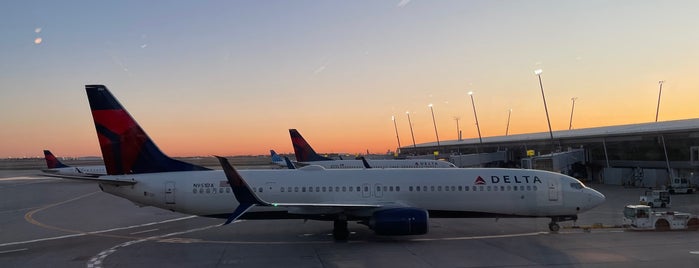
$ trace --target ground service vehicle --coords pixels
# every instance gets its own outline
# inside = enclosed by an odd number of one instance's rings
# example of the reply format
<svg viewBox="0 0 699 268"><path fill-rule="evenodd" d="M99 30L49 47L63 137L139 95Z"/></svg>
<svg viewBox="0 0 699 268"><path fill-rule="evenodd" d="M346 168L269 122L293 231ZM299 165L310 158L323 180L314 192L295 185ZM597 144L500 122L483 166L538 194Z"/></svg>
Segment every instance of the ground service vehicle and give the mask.
<svg viewBox="0 0 699 268"><path fill-rule="evenodd" d="M686 178L684 178L676 177L671 180L670 186L669 184L668 190L670 194L676 194L680 193L685 194L691 194L696 191L693 185L691 185L690 181Z"/></svg>
<svg viewBox="0 0 699 268"><path fill-rule="evenodd" d="M671 211L662 211L664 212L653 211L650 206L644 205L627 205L624 209L624 223L630 230L655 230L659 231L680 230L699 230L699 216L694 215L687 213Z"/></svg>
<svg viewBox="0 0 699 268"><path fill-rule="evenodd" d="M670 206L670 193L666 190L646 190L644 195L640 197L640 205L646 205L653 208L658 207L664 208Z"/></svg>

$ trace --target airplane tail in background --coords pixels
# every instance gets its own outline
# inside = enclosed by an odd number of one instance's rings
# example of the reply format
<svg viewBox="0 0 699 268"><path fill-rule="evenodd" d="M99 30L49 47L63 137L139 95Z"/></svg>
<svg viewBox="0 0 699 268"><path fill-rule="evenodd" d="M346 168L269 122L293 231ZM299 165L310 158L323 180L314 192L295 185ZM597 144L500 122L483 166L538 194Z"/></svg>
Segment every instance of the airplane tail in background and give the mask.
<svg viewBox="0 0 699 268"><path fill-rule="evenodd" d="M48 169L58 168L62 168L69 167L61 162L48 150L44 150L44 153L47 166Z"/></svg>
<svg viewBox="0 0 699 268"><path fill-rule="evenodd" d="M288 129L291 137L292 143L297 161L301 162L316 161L323 161L332 160L332 159L318 155L308 143L301 135L296 129Z"/></svg>
<svg viewBox="0 0 699 268"><path fill-rule="evenodd" d="M276 163L279 162L284 162L284 159L273 150L270 150L271 160Z"/></svg>
<svg viewBox="0 0 699 268"><path fill-rule="evenodd" d="M138 124L104 85L86 85L86 90L106 169L108 175L115 175L145 173L180 171L210 170L204 167L173 159L162 153L159 149Z"/></svg>

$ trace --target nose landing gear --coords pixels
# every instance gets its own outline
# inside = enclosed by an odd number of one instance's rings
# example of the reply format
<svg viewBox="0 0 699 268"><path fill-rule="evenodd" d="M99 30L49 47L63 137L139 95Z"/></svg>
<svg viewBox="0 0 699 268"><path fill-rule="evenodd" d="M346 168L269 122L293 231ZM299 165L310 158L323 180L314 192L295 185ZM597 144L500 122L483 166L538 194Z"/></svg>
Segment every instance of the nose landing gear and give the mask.
<svg viewBox="0 0 699 268"><path fill-rule="evenodd" d="M568 216L559 216L551 217L551 221L549 224L549 230L552 232L557 232L560 230L560 226L557 222L568 221L575 221L578 219L577 215L570 215Z"/></svg>

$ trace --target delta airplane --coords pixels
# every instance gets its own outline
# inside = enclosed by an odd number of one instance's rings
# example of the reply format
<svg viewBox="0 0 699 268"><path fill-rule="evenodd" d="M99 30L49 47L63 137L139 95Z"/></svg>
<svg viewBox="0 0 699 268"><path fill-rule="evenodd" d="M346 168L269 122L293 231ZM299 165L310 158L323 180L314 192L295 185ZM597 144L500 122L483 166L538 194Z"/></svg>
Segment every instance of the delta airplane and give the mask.
<svg viewBox="0 0 699 268"><path fill-rule="evenodd" d="M87 85L86 90L108 175L96 178L102 191L133 201L138 204L207 217L227 218L225 225L239 219L308 219L330 221L334 223L333 235L336 240L347 240L349 233L346 222L355 221L366 225L379 235L418 235L428 233L428 218L503 217L547 217L551 219L549 230L558 231L560 221L576 220L578 214L600 205L605 199L604 195L584 185L574 178L561 174L537 170L488 168L370 169L328 169L313 165L298 169L245 170L237 171L224 159L218 158L224 170L213 170L172 159L163 153L122 106L103 85Z"/></svg>
<svg viewBox="0 0 699 268"><path fill-rule="evenodd" d="M310 145L296 129L289 129L291 139L297 161L302 164L307 164L318 165L328 169L366 168L362 160L335 160L319 155L315 151ZM457 168L454 164L446 161L425 159L388 159L384 160L367 160L371 167L376 168Z"/></svg>
<svg viewBox="0 0 699 268"><path fill-rule="evenodd" d="M104 165L84 166L69 166L64 164L59 160L48 150L43 150L47 167L48 168L41 171L45 174L41 175L56 177L67 177L92 178L107 174L106 170Z"/></svg>

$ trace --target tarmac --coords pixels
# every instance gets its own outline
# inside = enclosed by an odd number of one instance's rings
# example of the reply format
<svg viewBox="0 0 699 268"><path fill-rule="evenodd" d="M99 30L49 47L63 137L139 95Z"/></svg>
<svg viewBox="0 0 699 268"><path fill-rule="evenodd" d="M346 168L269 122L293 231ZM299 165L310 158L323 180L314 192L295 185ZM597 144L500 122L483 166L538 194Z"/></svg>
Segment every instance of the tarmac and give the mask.
<svg viewBox="0 0 699 268"><path fill-rule="evenodd" d="M627 231L621 227L623 206L636 203L645 189L593 184L589 185L605 194L607 199L604 205L579 215L578 222L563 222L561 232L549 233L547 218L495 219L430 219L430 233L419 236L377 236L365 226L350 222L350 237L348 242L335 242L331 236L332 222L293 220L273 220L241 221L222 227L223 220L197 217L150 207L138 207L127 200L101 192L95 183L37 176L38 170L0 170L0 267L310 267L618 267L699 267L699 231L646 232ZM699 214L699 194L672 196L672 210Z"/></svg>

